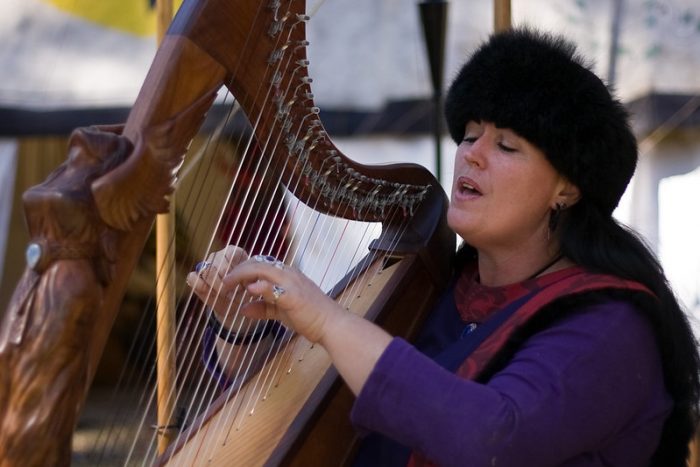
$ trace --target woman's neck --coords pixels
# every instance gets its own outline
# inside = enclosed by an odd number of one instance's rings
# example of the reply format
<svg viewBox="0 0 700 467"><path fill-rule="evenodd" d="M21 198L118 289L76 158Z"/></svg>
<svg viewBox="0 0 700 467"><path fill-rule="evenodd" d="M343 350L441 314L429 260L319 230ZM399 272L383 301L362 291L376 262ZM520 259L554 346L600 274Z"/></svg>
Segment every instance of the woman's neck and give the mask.
<svg viewBox="0 0 700 467"><path fill-rule="evenodd" d="M558 248L547 248L535 253L529 251L516 251L507 253L493 254L481 251L478 252L479 281L484 285L491 286L500 286L520 282L547 273L556 271L572 265L571 261L561 255Z"/></svg>

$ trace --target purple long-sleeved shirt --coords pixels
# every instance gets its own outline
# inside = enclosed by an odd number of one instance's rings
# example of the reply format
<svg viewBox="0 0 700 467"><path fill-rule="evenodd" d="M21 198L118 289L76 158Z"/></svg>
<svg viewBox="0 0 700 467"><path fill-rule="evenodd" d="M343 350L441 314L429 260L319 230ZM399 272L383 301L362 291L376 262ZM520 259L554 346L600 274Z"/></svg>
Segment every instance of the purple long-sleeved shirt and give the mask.
<svg viewBox="0 0 700 467"><path fill-rule="evenodd" d="M651 325L632 305L619 301L610 302L584 307L529 338L505 367L484 384L463 379L442 368L402 339L394 339L374 368L356 401L351 414L353 423L360 429L382 433L420 452L441 466L646 466L659 441L664 421L673 406L664 386L661 362Z"/></svg>

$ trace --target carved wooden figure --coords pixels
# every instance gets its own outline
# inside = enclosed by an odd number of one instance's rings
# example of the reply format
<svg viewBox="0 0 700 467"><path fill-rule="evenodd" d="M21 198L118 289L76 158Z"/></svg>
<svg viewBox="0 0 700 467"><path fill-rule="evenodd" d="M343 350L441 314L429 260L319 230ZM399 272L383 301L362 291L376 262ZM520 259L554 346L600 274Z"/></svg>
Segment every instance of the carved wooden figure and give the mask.
<svg viewBox="0 0 700 467"><path fill-rule="evenodd" d="M71 436L96 364L89 345L101 318L105 288L111 283L120 237L138 221L167 209L167 196L173 190L175 169L181 164L186 146L174 135L181 119L191 118L191 113L185 112L179 116L147 130L137 139L135 146L121 134L121 126L81 128L70 137L68 159L41 184L29 189L23 197L31 241L27 248L27 266L0 325L0 365L4 369L0 378L0 466L66 465L70 463ZM193 107L200 117L212 100L209 96ZM109 190L102 188L101 183L108 183Z"/></svg>
<svg viewBox="0 0 700 467"><path fill-rule="evenodd" d="M68 160L43 183L27 191L23 197L31 240L27 250L27 266L6 313L0 331L0 361L3 369L0 387L0 410L4 415L0 432L0 458L4 465L68 465L70 460L70 438L88 383L88 349L84 344L92 332L98 310L102 304L103 288L110 279L110 258L114 258L114 231L104 224L93 209L89 183L109 170L110 166L125 159L132 147L128 140L114 133L96 128L75 130L70 140Z"/></svg>

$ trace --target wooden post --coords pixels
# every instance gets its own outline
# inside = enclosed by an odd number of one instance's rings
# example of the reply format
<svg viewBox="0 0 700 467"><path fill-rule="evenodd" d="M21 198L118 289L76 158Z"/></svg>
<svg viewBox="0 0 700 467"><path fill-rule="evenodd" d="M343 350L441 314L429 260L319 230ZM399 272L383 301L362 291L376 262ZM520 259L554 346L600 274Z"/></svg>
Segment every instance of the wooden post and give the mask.
<svg viewBox="0 0 700 467"><path fill-rule="evenodd" d="M511 4L510 0L494 0L494 28L495 32L500 32L505 30L511 27Z"/></svg>
<svg viewBox="0 0 700 467"><path fill-rule="evenodd" d="M176 303L175 234L175 193L170 198L170 213L157 215L156 222L156 330L157 398L158 451L162 454L177 434L175 415L176 363L175 337L176 327L175 311ZM157 0L156 7L157 16L156 34L159 45L162 41L173 17L173 0Z"/></svg>
<svg viewBox="0 0 700 467"><path fill-rule="evenodd" d="M435 173L437 180L441 180L442 165L441 144L443 118L442 113L442 92L444 57L448 4L446 0L425 0L419 3L419 9L429 63L433 90L433 114L434 120L433 129L435 145Z"/></svg>

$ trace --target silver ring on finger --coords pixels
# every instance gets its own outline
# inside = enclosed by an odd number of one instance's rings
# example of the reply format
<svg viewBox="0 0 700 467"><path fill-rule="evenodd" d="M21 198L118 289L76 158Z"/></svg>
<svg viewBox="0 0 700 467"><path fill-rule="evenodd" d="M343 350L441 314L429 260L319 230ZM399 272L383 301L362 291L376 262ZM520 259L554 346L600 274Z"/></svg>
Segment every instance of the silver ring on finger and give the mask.
<svg viewBox="0 0 700 467"><path fill-rule="evenodd" d="M276 305L279 299L282 295L286 293L286 290L282 287L276 284L273 284L272 289L273 300L273 304Z"/></svg>
<svg viewBox="0 0 700 467"><path fill-rule="evenodd" d="M252 257L254 261L272 265L280 269L284 269L284 263L273 256L269 255L256 255Z"/></svg>
<svg viewBox="0 0 700 467"><path fill-rule="evenodd" d="M210 261L203 261L198 263L195 267L195 271L201 279L204 279L205 274L212 264Z"/></svg>

